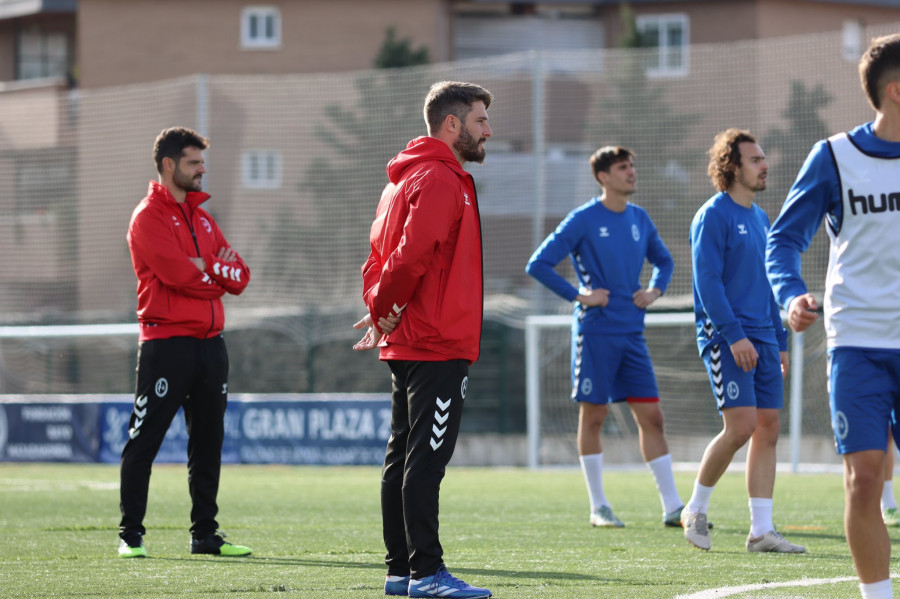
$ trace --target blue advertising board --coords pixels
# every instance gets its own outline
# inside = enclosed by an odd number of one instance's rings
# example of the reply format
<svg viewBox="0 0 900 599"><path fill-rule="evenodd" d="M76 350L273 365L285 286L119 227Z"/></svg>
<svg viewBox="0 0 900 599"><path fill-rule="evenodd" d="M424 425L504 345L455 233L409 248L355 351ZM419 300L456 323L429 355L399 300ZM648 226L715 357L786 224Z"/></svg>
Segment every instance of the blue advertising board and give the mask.
<svg viewBox="0 0 900 599"><path fill-rule="evenodd" d="M128 428L130 416L133 409L133 402L103 402L99 406L99 450L98 461L108 463L116 463L120 461L122 450L128 439ZM158 453L155 461L159 463L186 463L188 435L183 410L179 409L167 433ZM225 416L225 438L223 442L222 463L239 463L239 432L240 406L229 400Z"/></svg>
<svg viewBox="0 0 900 599"><path fill-rule="evenodd" d="M96 462L98 438L96 431L98 408L96 403L60 402L50 401L0 404L0 460L9 461Z"/></svg>
<svg viewBox="0 0 900 599"><path fill-rule="evenodd" d="M243 402L241 406L241 463L332 464L379 464L383 462L386 441L390 435L390 421L391 413L389 400L347 399L337 402L327 399L309 399L301 401L259 401Z"/></svg>
<svg viewBox="0 0 900 599"><path fill-rule="evenodd" d="M225 437L222 454L223 463L255 463L353 465L380 464L383 459L386 441L390 435L390 399L388 395L354 394L337 395L317 394L270 394L260 395L234 394L229 397L225 418ZM117 464L128 437L127 431L133 404L131 397L123 395L86 396L0 396L0 461L94 461ZM179 410L160 449L156 462L186 463L187 433L183 413Z"/></svg>

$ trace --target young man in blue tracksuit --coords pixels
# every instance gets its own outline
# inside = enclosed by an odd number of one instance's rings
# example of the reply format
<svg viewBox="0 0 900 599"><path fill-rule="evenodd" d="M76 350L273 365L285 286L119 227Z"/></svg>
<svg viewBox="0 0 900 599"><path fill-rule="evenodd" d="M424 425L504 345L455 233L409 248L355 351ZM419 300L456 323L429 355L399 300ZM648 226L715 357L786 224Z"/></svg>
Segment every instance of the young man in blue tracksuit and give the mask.
<svg viewBox="0 0 900 599"><path fill-rule="evenodd" d="M843 456L845 484L845 533L859 578L862 597L869 599L893 598L890 574L890 541L880 509L891 416L900 412L900 255L893 246L900 228L900 33L875 39L859 61L861 84L876 114L874 121L816 143L800 172L769 235L766 257L768 276L779 303L788 311L788 323L797 332L805 330L817 320L818 301L809 293L801 275L801 257L824 219L832 243L825 285L824 312L827 339L830 405L837 452Z"/></svg>
<svg viewBox="0 0 900 599"><path fill-rule="evenodd" d="M663 507L663 521L666 526L680 526L682 503L675 488L671 459L666 442L655 376L643 333L645 309L665 291L674 270L672 258L646 211L627 200L635 190L634 154L626 148L607 146L596 151L590 160L594 176L603 188L603 193L571 212L533 254L526 268L528 273L567 301L574 302L572 333L572 398L579 406L577 445L591 504L590 523L595 526L623 528L624 524L613 513L602 486L603 457L600 433L611 402L627 401L639 427L642 456L653 472ZM578 289L556 271L555 267L568 256L574 266ZM646 260L655 267L647 288L641 288L640 273Z"/></svg>
<svg viewBox="0 0 900 599"><path fill-rule="evenodd" d="M709 443L702 458L691 498L683 513L685 539L703 551L711 548L707 519L708 506L713 489L730 464L736 452L749 441L746 481L752 525L745 544L749 552L804 553L806 548L786 541L775 529L772 520L773 493L776 468L776 445L780 428L779 411L783 404L783 377L788 367L787 334L766 276L764 254L769 222L766 213L753 201L757 192L765 189L768 166L762 149L750 132L731 128L718 134L709 153L708 173L717 191L696 213L690 229L694 306L698 344L723 421L723 430Z"/></svg>

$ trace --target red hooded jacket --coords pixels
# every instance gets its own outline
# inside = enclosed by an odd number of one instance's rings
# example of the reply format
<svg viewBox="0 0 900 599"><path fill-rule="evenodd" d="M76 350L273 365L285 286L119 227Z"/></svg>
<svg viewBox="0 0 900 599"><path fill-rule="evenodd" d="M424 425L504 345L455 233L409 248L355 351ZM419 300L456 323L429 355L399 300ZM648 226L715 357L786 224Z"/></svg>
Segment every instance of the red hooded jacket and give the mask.
<svg viewBox="0 0 900 599"><path fill-rule="evenodd" d="M211 196L202 192L187 192L185 203L179 204L162 183L151 181L147 195L134 210L128 229L127 238L134 270L137 277L137 314L140 327L139 340L163 339L178 336L209 338L221 333L224 326L224 310L221 298L225 293L240 294L249 283L250 270L237 254L234 260L225 262L215 256L222 247L230 247L211 215L199 206ZM203 273L189 261L190 257L203 257L207 270Z"/></svg>
<svg viewBox="0 0 900 599"><path fill-rule="evenodd" d="M380 359L436 361L465 359L472 363L478 359L482 326L483 296L481 225L473 178L461 166L447 144L432 137L419 137L409 142L408 147L388 163L387 172L390 183L384 189L370 233L371 254L363 267L363 299L373 320L401 312L401 323L380 343Z"/></svg>

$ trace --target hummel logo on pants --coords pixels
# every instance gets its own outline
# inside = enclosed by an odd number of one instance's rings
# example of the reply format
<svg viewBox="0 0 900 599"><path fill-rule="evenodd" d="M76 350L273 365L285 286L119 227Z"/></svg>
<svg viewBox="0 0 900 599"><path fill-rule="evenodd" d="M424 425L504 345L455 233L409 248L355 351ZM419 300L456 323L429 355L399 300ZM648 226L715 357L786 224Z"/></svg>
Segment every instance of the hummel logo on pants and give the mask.
<svg viewBox="0 0 900 599"><path fill-rule="evenodd" d="M433 436L430 442L432 449L437 450L443 443L443 437L447 429L445 424L449 416L449 408L452 401L450 398L446 402L442 402L440 398L436 398L436 409L434 413L435 423L432 428L433 432Z"/></svg>

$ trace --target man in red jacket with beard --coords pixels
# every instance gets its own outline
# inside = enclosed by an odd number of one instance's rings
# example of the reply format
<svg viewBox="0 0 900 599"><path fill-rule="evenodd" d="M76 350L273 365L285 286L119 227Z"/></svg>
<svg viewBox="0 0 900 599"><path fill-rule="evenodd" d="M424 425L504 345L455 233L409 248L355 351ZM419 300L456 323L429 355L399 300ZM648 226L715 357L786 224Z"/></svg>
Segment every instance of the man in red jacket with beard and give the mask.
<svg viewBox="0 0 900 599"><path fill-rule="evenodd" d="M481 226L473 178L461 167L466 161L483 162L485 155L483 144L491 134L487 113L493 97L486 89L470 83L442 82L433 85L425 100L424 112L429 136L416 138L386 166L389 182L383 192L370 233L371 254L363 267L363 298L369 312L354 328L369 328L354 350L380 348L380 359L388 362L392 375L392 423L382 472L381 497L387 572L385 594L415 597L491 598L490 590L474 587L452 576L444 566L438 534L439 487L456 444L468 379L468 367L479 357L483 304Z"/></svg>
<svg viewBox="0 0 900 599"><path fill-rule="evenodd" d="M227 398L228 358L222 332L225 323L221 298L225 293L240 294L249 283L250 273L246 264L230 246L210 214L199 206L211 197L200 189L205 168L202 151L208 147L208 140L189 129L179 127L162 130L155 142L153 154L160 181L151 181L148 193L134 212L126 235L137 280L137 312L140 332L135 400L121 462L120 503L121 514L119 555L126 558L147 556L142 540L152 462L179 407L183 408L188 434L188 478L191 501L191 553L237 556L251 553L249 548L225 542L215 521Z"/></svg>

